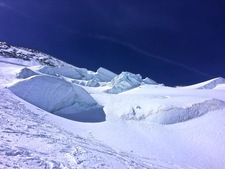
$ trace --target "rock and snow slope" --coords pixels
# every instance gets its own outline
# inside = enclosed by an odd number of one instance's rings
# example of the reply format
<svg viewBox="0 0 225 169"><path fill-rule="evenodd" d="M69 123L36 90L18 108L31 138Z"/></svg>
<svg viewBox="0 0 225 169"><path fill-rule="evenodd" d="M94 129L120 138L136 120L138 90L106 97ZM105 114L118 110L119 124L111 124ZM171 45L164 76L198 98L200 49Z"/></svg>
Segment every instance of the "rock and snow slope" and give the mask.
<svg viewBox="0 0 225 169"><path fill-rule="evenodd" d="M95 72L73 66L45 54L29 49L14 47L4 43L0 43L0 128L1 132L0 143L0 168L135 168L162 169L166 168L173 169L225 169L225 147L225 91L220 89L224 83L222 78L213 79L193 87L172 88L160 85L148 78L144 79L139 75L125 72L118 75L101 67ZM203 90L195 90L200 87Z"/></svg>

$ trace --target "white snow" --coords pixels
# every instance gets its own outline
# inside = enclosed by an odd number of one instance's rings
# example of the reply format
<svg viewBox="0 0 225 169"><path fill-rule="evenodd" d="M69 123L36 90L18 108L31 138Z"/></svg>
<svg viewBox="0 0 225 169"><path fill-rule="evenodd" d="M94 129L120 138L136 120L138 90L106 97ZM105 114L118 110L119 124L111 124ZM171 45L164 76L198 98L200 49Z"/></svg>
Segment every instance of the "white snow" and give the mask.
<svg viewBox="0 0 225 169"><path fill-rule="evenodd" d="M30 69L26 67L22 69L21 69L19 73L17 73L17 78L19 78L23 79L28 78L35 75L38 75L39 73Z"/></svg>
<svg viewBox="0 0 225 169"><path fill-rule="evenodd" d="M104 68L100 68L95 72L87 70L88 69L74 67L68 66L55 67L49 66L45 66L35 65L37 66L32 66L26 67L22 69L17 73L17 77L20 78L26 78L30 77L34 75L49 75L53 76L62 77L67 80L73 83L83 85L81 86L98 87L103 84L104 85L108 82L112 80L112 78L116 76L114 73ZM8 62L6 63L13 63L17 61ZM23 66L27 66L25 65L20 65Z"/></svg>
<svg viewBox="0 0 225 169"><path fill-rule="evenodd" d="M38 71L45 74L52 75L57 76L55 75L60 75L70 78L77 79L81 79L82 77L81 73L76 68L68 67L62 66L64 67L56 67L45 66L41 67Z"/></svg>
<svg viewBox="0 0 225 169"><path fill-rule="evenodd" d="M110 81L116 76L118 75L102 67L100 67L97 71L95 75L95 78L99 80L101 82L106 82Z"/></svg>
<svg viewBox="0 0 225 169"><path fill-rule="evenodd" d="M213 89L220 90L225 90L225 84L219 84Z"/></svg>
<svg viewBox="0 0 225 169"><path fill-rule="evenodd" d="M185 86L184 88L193 89L212 89L217 88L217 86L221 85L225 85L225 79L221 77L217 77L219 78L215 78L204 82L189 86Z"/></svg>
<svg viewBox="0 0 225 169"><path fill-rule="evenodd" d="M75 128L72 126L76 126L76 122L70 123L71 121L65 119L48 113L20 99L14 95L8 90L0 89L0 113L1 113L0 120L0 128L1 132L0 143L0 168L34 168L67 169L78 168L78 169L93 168L154 168L151 166L158 166L162 168L161 166L171 166L165 162L156 162L152 159L142 158L134 154L128 154L124 152L119 152L98 141L92 137L83 137L79 135L74 131L82 132L84 130L78 126ZM59 122L70 124L68 127L74 129L73 133L52 121L53 118L58 118Z"/></svg>
<svg viewBox="0 0 225 169"><path fill-rule="evenodd" d="M106 168L116 168L181 169L225 169L225 96L224 83L222 78L213 79L194 86L173 88L160 85L149 79L143 80L141 76L126 72L117 76L110 71L100 68L97 73L65 64L55 67L44 66L48 71L40 71L43 67L42 63L22 60L18 61L12 59L1 57L0 66L0 128L1 132L0 141L0 168ZM17 49L23 56L27 53L34 54L29 49ZM64 63L43 55L43 59L48 58L50 63ZM6 45L1 44L5 50L13 50ZM36 61L41 59L36 57ZM113 92L104 92L108 90ZM202 90L196 89L205 88Z"/></svg>
<svg viewBox="0 0 225 169"><path fill-rule="evenodd" d="M101 107L97 105L96 101L83 89L81 87L77 86L58 78L51 76L42 75L38 75L24 80L16 83L9 87L10 90L18 96L27 101L51 113L56 114L72 119L79 121L94 121L92 120L100 121L104 120L104 113L100 111Z"/></svg>
<svg viewBox="0 0 225 169"><path fill-rule="evenodd" d="M113 94L115 94L120 93L125 91L139 86L144 82L148 84L156 84L156 82L148 78L147 78L143 80L140 74L133 74L129 72L123 72L117 76L114 77L110 83L111 88L106 91L107 92Z"/></svg>

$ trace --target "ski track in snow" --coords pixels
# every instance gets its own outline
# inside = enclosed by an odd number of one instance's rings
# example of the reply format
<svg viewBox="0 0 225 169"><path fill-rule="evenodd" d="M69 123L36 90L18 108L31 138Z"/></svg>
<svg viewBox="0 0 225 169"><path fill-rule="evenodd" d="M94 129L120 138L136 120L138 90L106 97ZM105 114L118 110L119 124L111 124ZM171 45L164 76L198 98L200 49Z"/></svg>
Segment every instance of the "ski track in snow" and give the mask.
<svg viewBox="0 0 225 169"><path fill-rule="evenodd" d="M181 168L170 162L163 162L156 159L141 158L130 153L118 152L107 146L102 144L97 141L84 138L81 137L68 132L46 120L45 119L46 112L42 110L27 103L13 95L11 92L6 89L0 89L0 114L1 112L0 121L1 136L0 138L1 142L0 149L0 168L42 168L49 169L72 168L136 168L159 169L170 169ZM187 166L184 168L192 168Z"/></svg>

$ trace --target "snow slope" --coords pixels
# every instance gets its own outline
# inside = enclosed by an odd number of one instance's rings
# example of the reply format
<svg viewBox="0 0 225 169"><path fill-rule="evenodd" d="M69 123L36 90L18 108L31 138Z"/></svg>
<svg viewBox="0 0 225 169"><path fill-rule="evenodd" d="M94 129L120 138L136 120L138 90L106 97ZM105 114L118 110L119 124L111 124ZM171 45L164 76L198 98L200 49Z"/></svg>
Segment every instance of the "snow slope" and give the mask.
<svg viewBox="0 0 225 169"><path fill-rule="evenodd" d="M128 154L124 152L119 152L90 137L83 137L73 133L52 122L52 120L47 120L46 115L50 118L54 118L54 116L20 99L7 90L1 88L0 93L2 97L0 97L0 128L1 132L0 147L0 168L41 168L45 169L48 168L52 169L61 168L65 169L66 168L110 168L163 168L171 165L164 162L157 162L152 159L142 158L133 154ZM61 122L65 122L63 118L59 118ZM81 129L83 128L76 128L76 130Z"/></svg>
<svg viewBox="0 0 225 169"><path fill-rule="evenodd" d="M222 89L222 87L218 87L222 85L224 86L225 84L225 79L221 77L217 77L219 78L216 78L200 83L189 86L184 87L184 88L195 89L215 89L219 88ZM224 87L223 89L225 89Z"/></svg>
<svg viewBox="0 0 225 169"><path fill-rule="evenodd" d="M161 85L148 78L142 79L141 75L137 75L127 72L117 75L108 70L101 68L95 72L73 66L42 53L29 49L13 47L5 43L0 43L0 128L1 132L0 143L0 168L105 168L130 168L165 169L225 169L225 91L221 89L223 85L223 78L215 79L194 86L174 88ZM196 90L200 86L206 86L201 90Z"/></svg>

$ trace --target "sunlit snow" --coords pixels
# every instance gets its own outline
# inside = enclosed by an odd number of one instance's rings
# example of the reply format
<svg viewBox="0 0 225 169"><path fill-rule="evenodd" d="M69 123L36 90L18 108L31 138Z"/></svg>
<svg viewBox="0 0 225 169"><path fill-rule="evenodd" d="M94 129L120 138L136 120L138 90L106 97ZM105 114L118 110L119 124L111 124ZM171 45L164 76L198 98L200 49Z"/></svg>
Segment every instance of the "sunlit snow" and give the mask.
<svg viewBox="0 0 225 169"><path fill-rule="evenodd" d="M124 72L118 75L104 68L93 71L73 66L50 56L34 50L23 48L14 47L4 43L0 43L0 128L1 132L0 143L0 168L89 168L117 168L178 169L225 169L225 81L222 77L190 86L178 87L168 87L157 83L149 78L142 79L141 75Z"/></svg>

